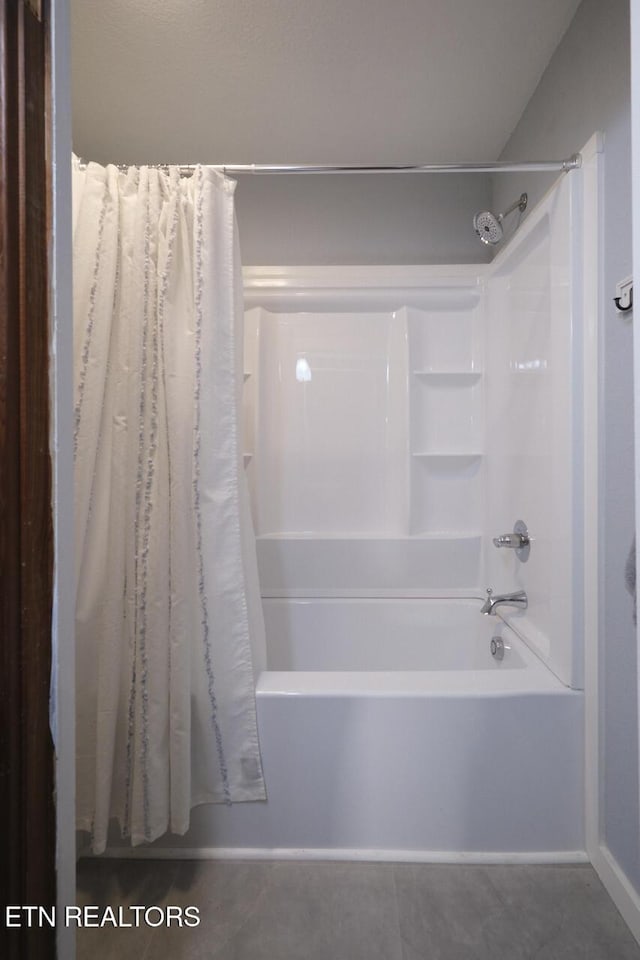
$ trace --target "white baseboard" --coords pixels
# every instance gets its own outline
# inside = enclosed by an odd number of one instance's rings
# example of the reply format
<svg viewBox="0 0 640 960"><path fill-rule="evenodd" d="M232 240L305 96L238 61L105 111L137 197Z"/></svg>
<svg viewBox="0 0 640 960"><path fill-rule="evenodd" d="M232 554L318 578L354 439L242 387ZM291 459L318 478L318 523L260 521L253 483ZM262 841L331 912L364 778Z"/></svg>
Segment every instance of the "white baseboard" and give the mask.
<svg viewBox="0 0 640 960"><path fill-rule="evenodd" d="M615 858L606 846L599 845L592 852L591 861L602 882L637 942L640 943L640 897L630 882Z"/></svg>
<svg viewBox="0 0 640 960"><path fill-rule="evenodd" d="M333 861L474 864L557 864L588 863L586 851L482 852L465 852L451 851L327 848L272 848L159 847L108 847L102 857L129 859L232 860Z"/></svg>

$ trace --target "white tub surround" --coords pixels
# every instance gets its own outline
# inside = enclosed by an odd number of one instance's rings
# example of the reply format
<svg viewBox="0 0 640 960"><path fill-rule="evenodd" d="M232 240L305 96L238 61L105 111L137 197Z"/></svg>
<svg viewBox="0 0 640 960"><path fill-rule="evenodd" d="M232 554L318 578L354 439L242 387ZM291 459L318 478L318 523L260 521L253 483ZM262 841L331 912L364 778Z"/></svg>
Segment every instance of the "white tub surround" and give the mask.
<svg viewBox="0 0 640 960"><path fill-rule="evenodd" d="M487 549L486 581L500 592L525 589L530 602L526 613L501 610L563 682L575 687L583 686L582 641L584 488L582 415L583 339L581 268L582 259L580 177L564 177L531 213L488 270L486 288L487 385L486 418L491 426L486 435L487 491L487 533L493 536L511 531L515 520L524 519L532 535L530 555L524 564L512 549Z"/></svg>
<svg viewBox="0 0 640 960"><path fill-rule="evenodd" d="M574 171L560 178L489 265L432 267L250 268L245 271L246 353L245 415L248 461L263 596L482 596L489 585L498 593L526 590L527 611L500 610L563 683L582 688L583 527L584 517L582 371L582 171ZM527 522L533 543L525 564L514 551L494 548L492 538L511 531L516 520Z"/></svg>
<svg viewBox="0 0 640 960"><path fill-rule="evenodd" d="M584 849L582 642L583 437L581 303L581 172L561 178L489 266L466 267L251 270L245 273L248 343L245 402L251 457L249 465L268 638L268 669L258 680L258 705L270 795L265 810L221 811L214 827L203 810L200 842L215 834L221 846L329 850L422 851L426 858L496 855L569 858ZM499 608L497 617L481 617L481 600L488 585L498 594L526 590L528 609ZM493 537L512 531L516 520L526 520L532 538L528 559L492 545ZM500 665L488 653L493 634L511 647ZM457 604L434 598L463 597Z"/></svg>
<svg viewBox="0 0 640 960"><path fill-rule="evenodd" d="M245 397L248 462L263 596L294 595L477 595L481 587L483 495L482 266L429 268L299 268L288 271L245 271L247 350Z"/></svg>

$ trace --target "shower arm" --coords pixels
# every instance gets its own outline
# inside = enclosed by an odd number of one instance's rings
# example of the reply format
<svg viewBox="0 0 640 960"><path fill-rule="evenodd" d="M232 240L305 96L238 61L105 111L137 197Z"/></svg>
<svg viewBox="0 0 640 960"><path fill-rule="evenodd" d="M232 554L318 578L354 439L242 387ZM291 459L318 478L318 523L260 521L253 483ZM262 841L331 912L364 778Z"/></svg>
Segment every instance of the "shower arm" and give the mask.
<svg viewBox="0 0 640 960"><path fill-rule="evenodd" d="M514 201L504 212L498 215L497 219L501 224L504 219L507 216L516 209L519 209L521 213L526 209L527 203L527 194L523 193L518 200Z"/></svg>

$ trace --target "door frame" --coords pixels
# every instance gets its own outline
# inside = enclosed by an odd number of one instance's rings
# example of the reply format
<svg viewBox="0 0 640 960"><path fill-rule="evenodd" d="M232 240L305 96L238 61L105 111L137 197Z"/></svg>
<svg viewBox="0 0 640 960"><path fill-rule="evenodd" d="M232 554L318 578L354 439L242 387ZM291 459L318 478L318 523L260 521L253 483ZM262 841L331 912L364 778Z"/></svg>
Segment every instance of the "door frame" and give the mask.
<svg viewBox="0 0 640 960"><path fill-rule="evenodd" d="M70 298L70 211L70 189L64 194L64 177L70 178L68 120L56 125L69 111L70 95L61 58L68 33L68 0L18 0L0 5L0 464L0 809L5 827L0 869L1 905L61 906L72 881L68 847L73 778L69 758L73 745L72 703L61 697L60 668L73 662L71 557L58 567L66 531L72 530L72 461L61 455L72 412L64 413L67 390L61 387L61 373L68 374L71 363ZM60 956L72 957L73 945L67 934L46 924L8 929L3 915L0 930L3 957L42 960L56 956L56 939ZM50 714L50 691L57 709ZM64 337L59 328L66 312ZM53 748L56 731L60 750Z"/></svg>

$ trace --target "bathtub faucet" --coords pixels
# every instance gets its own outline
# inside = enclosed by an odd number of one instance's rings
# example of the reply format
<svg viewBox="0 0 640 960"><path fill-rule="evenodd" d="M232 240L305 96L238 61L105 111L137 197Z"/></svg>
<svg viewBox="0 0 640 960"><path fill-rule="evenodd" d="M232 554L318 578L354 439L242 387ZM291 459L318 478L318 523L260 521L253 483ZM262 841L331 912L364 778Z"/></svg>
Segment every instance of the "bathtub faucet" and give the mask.
<svg viewBox="0 0 640 960"><path fill-rule="evenodd" d="M501 605L510 606L520 609L526 610L528 606L528 599L524 590L520 590L513 593L494 596L492 588L487 588L487 597L481 609L481 613L487 615L496 615L495 608Z"/></svg>

